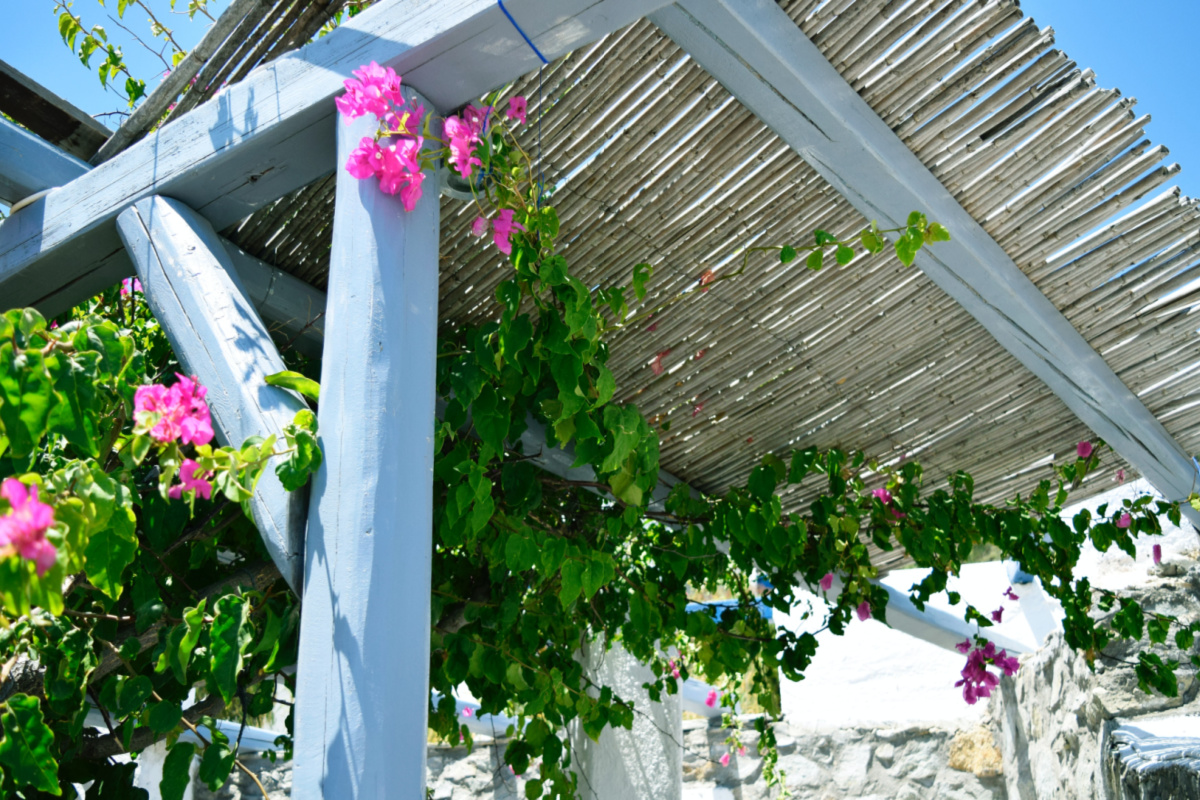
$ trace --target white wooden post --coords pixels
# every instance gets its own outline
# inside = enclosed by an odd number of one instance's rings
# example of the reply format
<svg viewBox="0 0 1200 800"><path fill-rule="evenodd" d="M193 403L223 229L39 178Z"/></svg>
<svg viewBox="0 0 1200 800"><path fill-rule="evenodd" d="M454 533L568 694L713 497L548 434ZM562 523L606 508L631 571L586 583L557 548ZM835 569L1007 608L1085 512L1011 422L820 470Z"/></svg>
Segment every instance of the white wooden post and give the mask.
<svg viewBox="0 0 1200 800"><path fill-rule="evenodd" d="M373 118L362 118L349 125L338 122L338 172L319 414L323 466L315 477L308 534L298 673L294 799L424 798L427 727L432 527L432 485L439 221L438 177L431 173L424 181L424 195L412 213L404 211L399 199L382 193L376 180L358 181L342 168L361 138L374 133Z"/></svg>
<svg viewBox="0 0 1200 800"><path fill-rule="evenodd" d="M180 202L156 196L144 199L120 214L117 227L136 268L152 312L161 323L183 367L206 385L217 441L237 447L249 436L277 434L307 405L296 393L266 384L265 376L285 369L283 361L231 263L222 241L204 218ZM256 524L275 563L294 590L300 590L304 532L308 505L305 491L287 492L269 464L257 485L250 506Z"/></svg>

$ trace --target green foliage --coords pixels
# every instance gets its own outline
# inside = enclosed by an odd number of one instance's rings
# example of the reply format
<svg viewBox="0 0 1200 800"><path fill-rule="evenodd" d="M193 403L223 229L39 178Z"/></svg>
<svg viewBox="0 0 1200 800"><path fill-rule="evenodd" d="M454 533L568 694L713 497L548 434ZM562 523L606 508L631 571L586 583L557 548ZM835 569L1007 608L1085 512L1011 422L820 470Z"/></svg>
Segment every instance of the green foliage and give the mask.
<svg viewBox="0 0 1200 800"><path fill-rule="evenodd" d="M664 652L675 650L681 677L700 676L735 704L746 691L771 712L777 711L777 675L799 680L816 654L816 637L772 628L761 616L751 580L764 573L776 588L761 602L784 611L828 572L842 579L826 624L842 634L861 602L886 621L887 601L868 547L903 551L929 574L910 595L920 608L983 546L1019 561L1064 606L1066 642L1093 658L1118 638L1192 647L1196 629L1100 591L1073 575L1085 541L1132 550L1135 536L1158 533L1157 513L1178 514L1178 508L1143 497L1115 510L1060 519L1071 489L1099 464L1100 453L1068 462L1026 496L999 506L978 503L967 473L930 486L917 462L883 465L853 451L809 448L768 454L743 483L718 496L699 496L680 483L651 510L659 473L659 432L671 419L647 420L634 404L620 402L609 360L611 334L746 273L752 253L767 252L813 270L884 250L890 235L899 261L911 265L921 247L948 240L947 229L916 212L897 230L868 229L847 238L819 230L805 244L748 248L740 270L717 277L709 270L688 291L647 309L653 266L636 264L621 285L588 288L555 246L561 223L535 183L526 156L498 130L476 150L491 181L478 203L513 210L518 227L492 320L439 332L436 389L446 411L434 424L434 512L429 682L444 698L430 713L429 727L450 742L465 736L452 696L465 683L485 711L516 718L503 758L528 776L528 797L571 798L577 794L568 725L596 739L606 727L630 727L641 708L585 675L577 650L617 642L652 668L651 698L680 691ZM0 558L0 600L9 619L0 634L0 657L37 677L3 702L0 775L7 783L55 794L66 772L116 795L131 788L131 771L108 761L131 741L165 740L196 724L209 733L199 749L173 741L161 789L166 798L182 797L187 766L198 754L200 779L214 789L228 779L237 748L183 705L192 689L218 710L236 704L249 715L271 709L274 684L294 662L300 607L272 566L243 505L271 460L285 488L298 490L321 464L314 413L301 410L281 439L254 437L236 448L156 440L156 417L134 412L137 387L166 380L178 367L163 332L136 295L121 301L112 290L49 327L35 310L12 310L0 317L0 479L18 476L55 509L48 537L58 557L43 577L30 561L9 552ZM1175 662L1144 651L1134 668L1147 691L1176 693ZM569 479L540 470L533 461L542 446L567 448L590 477ZM213 482L213 498L169 496L189 460ZM113 731L83 738L82 714L89 697L111 718ZM718 617L686 612L690 598L720 591L733 597ZM759 719L764 777L781 783L772 729ZM268 379L316 400L320 389L298 369ZM545 442L527 452L521 441L532 420L545 431ZM991 620L968 606L963 615L984 629Z"/></svg>

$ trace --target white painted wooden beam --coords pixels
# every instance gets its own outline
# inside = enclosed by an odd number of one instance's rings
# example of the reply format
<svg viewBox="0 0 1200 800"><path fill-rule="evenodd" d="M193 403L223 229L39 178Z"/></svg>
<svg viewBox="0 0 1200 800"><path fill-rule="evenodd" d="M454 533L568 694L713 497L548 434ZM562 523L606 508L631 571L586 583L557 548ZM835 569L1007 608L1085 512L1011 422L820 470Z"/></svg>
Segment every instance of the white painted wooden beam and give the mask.
<svg viewBox="0 0 1200 800"><path fill-rule="evenodd" d="M320 357L323 337L324 292L246 253L226 239L219 237L222 245L232 262L252 303L272 332L285 341L295 340L294 347L311 357ZM8 195L18 199L71 182L91 170L91 166L0 118L0 201L9 202ZM90 274L94 278L108 273L123 276L133 275L134 267L125 248L121 247L106 260L105 269ZM94 284L86 279L73 288L87 298L112 286L115 280Z"/></svg>
<svg viewBox="0 0 1200 800"><path fill-rule="evenodd" d="M383 0L306 47L257 68L246 79L6 221L0 228L0 294L12 306L34 305L53 314L86 298L79 290L99 284L110 285L122 277L106 258L121 248L112 223L119 212L143 197L160 193L180 200L206 217L218 231L283 195L329 173L334 162L333 101L354 68L373 60L393 67L437 109L450 110L537 67L537 58L493 0ZM666 0L509 0L506 6L547 57L552 58L593 41L662 6Z"/></svg>
<svg viewBox="0 0 1200 800"><path fill-rule="evenodd" d="M920 209L949 228L955 240L922 250L916 263L936 284L959 303L1012 354L1051 389L1084 422L1171 500L1179 500L1199 487L1196 464L1063 315L829 63L820 51L772 0L680 0L674 5L649 15L651 20L788 144L868 219L878 219L882 227L903 226L909 212ZM1200 515L1184 503L1183 511L1195 525Z"/></svg>
<svg viewBox="0 0 1200 800"><path fill-rule="evenodd" d="M37 136L5 119L0 118L0 202L10 206L40 191L68 183L88 170L86 163L66 153Z"/></svg>
<svg viewBox="0 0 1200 800"><path fill-rule="evenodd" d="M306 404L297 394L265 383L265 377L286 368L244 289L219 238L204 219L178 201L151 196L121 214L117 223L143 286L146 299L166 333L184 370L205 386L218 442L238 447L250 436L280 434ZM307 491L286 492L269 464L250 501L252 516L275 563L295 591L301 590Z"/></svg>
<svg viewBox="0 0 1200 800"><path fill-rule="evenodd" d="M382 194L376 180L361 181L338 171L319 420L324 461L314 480L308 535L298 671L294 799L422 798L424 790L429 684L428 675L433 512L433 459L440 205L437 174L425 178L424 195L413 212L405 212L398 197ZM364 135L371 135L373 120L359 119L349 126L337 124L338 163L343 163Z"/></svg>

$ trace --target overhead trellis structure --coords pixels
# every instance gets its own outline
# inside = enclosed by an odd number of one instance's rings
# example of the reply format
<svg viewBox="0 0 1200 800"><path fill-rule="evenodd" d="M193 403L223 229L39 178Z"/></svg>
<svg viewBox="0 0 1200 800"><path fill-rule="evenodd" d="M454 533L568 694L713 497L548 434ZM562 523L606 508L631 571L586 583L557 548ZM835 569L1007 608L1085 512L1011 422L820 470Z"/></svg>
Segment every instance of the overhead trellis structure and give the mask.
<svg viewBox="0 0 1200 800"><path fill-rule="evenodd" d="M442 115L500 86L529 97L531 120L523 143L538 152L562 222L561 250L588 285L621 283L638 261L656 267L643 312L684 291L695 295L617 333L610 344L619 394L661 427L664 476L712 493L742 482L764 454L812 445L858 449L885 463L919 457L932 484L954 469L970 470L984 500L1027 491L1079 440L1101 436L1172 501L1196 488L1200 429L1189 412L1200 400L1200 343L1191 309L1200 302L1197 205L1164 186L1177 170L1144 136L1145 117L1053 46L1053 33L1023 18L1015 0L678 0L512 0L506 5L551 62L539 76L531 48L490 0L386 0L296 53L342 4L331 1L235 0L171 83L146 100L151 109L177 104L159 128L133 118L86 163L0 120L0 201L49 190L0 225L0 298L56 314L134 271L126 245L141 213L147 242L138 239L138 273L157 268L153 257L204 260L193 272L226 275L220 297L192 297L185 310L220 300L227 327L254 315L315 349L328 332L323 414L371 402L369 413L322 417L323 436L370 444L372 461L338 445L313 486L304 572L284 570L304 595L297 754L314 783L297 782L297 796L365 796L381 789L385 768L419 784L427 686L380 684L380 663L421 674L427 662L427 614L411 612L428 592L426 470L417 451L427 444L435 328L493 317L495 285L508 274L501 257L471 245L472 206L449 198L375 241L350 234L398 217L397 209L335 173L354 141L336 122L332 100L350 70L371 59L393 66ZM881 254L813 274L799 264L752 260L745 276L701 290L700 275L736 270L744 247L800 242L818 228L848 236L876 217L889 228L916 209L949 226L955 240L920 254L914 269ZM403 497L352 473L368 469L407 488ZM403 559L387 537L363 537L361 527L407 536ZM1082 486L1091 494L1110 486L1113 464ZM370 488L349 501L334 490L342 481ZM393 347L366 347L368 320ZM395 306L365 304L356 293L374 299L418 297ZM248 326L256 345L271 349L261 325ZM401 740L409 743L404 764L388 762ZM904 562L898 551L875 560L883 568ZM398 734L392 708L410 709ZM784 501L804 504L804 486ZM385 436L405 445L380 451Z"/></svg>
<svg viewBox="0 0 1200 800"><path fill-rule="evenodd" d="M1162 166L1168 149L1150 143L1133 105L1055 48L1052 31L1022 17L1016 2L955 2L785 2L781 6L846 79L1077 329L1188 452L1200 449L1200 430L1185 412L1200 400L1200 379L1189 370L1200 356L1191 310L1200 290L1178 293L1199 276L1197 204L1166 184L1179 165ZM718 491L742 481L763 454L799 445L858 447L882 461L918 457L935 481L954 468L972 471L982 497L994 500L1031 487L1077 441L1092 435L1069 408L926 276L883 253L819 275L760 259L747 274L618 335L612 364L625 397L671 429L662 435L664 467L703 490ZM543 164L570 239L564 251L591 285L619 282L633 264L647 260L657 268L645 309L695 284L704 269L735 270L743 247L798 240L817 227L848 235L869 221L782 140L652 22L645 19L553 62L545 71L540 106L535 72L515 82L510 92L529 95L533 114L541 114ZM332 178L324 178L265 208L226 231L241 247L318 287L324 287L333 203ZM493 315L493 289L505 274L498 258L469 245L470 205L444 199L440 317L449 324ZM1087 494L1105 489L1121 464L1111 463L1082 488ZM538 133L531 127L522 135L532 148ZM662 376L650 369L661 353Z"/></svg>

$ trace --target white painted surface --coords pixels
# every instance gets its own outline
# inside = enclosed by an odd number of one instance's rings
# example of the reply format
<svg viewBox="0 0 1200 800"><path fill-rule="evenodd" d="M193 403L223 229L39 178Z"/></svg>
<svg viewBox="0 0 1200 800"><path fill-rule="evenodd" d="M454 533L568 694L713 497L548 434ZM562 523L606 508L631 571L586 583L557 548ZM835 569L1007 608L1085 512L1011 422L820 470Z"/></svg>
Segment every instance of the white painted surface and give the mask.
<svg viewBox="0 0 1200 800"><path fill-rule="evenodd" d="M297 684L294 799L353 800L384 797L421 798L424 793L427 730L430 603L433 515L433 447L440 205L437 175L426 177L423 196L412 212L405 212L399 197L382 194L375 179L361 181L338 171L319 420L324 462L314 479L308 531ZM367 117L337 127L338 163L344 163L361 138L374 132L375 120Z"/></svg>

